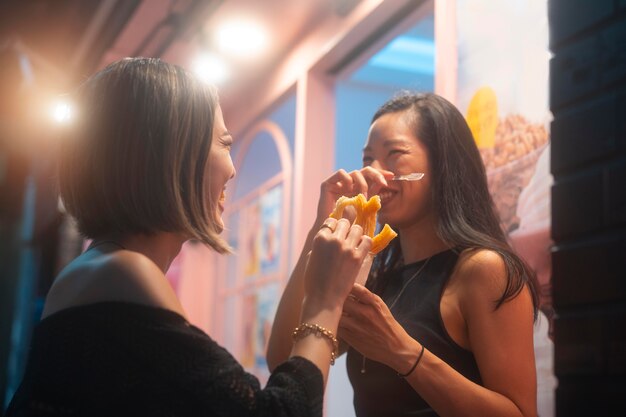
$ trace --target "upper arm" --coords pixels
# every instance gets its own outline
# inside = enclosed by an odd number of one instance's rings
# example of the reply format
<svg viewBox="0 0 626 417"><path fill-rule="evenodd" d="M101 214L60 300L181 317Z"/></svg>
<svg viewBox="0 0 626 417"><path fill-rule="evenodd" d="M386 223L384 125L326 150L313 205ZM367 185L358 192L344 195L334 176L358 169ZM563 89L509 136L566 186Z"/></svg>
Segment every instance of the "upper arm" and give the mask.
<svg viewBox="0 0 626 417"><path fill-rule="evenodd" d="M536 377L533 338L533 324L534 318L532 298L528 287L524 287L520 293L505 302L496 309L496 302L502 295L506 286L507 274L504 260L494 251L482 250L462 257L460 265L456 273L462 285L462 295L460 301L461 310L467 325L469 343L478 365L484 386L509 398L527 416L536 415Z"/></svg>

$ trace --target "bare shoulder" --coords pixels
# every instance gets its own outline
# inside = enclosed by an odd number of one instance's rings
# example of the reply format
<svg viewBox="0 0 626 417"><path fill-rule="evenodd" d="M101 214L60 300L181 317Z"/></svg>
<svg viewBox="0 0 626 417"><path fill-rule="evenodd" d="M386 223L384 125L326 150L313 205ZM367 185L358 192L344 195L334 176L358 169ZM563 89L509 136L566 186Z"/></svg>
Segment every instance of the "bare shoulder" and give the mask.
<svg viewBox="0 0 626 417"><path fill-rule="evenodd" d="M466 250L461 253L456 267L454 273L461 282L476 284L483 286L494 287L503 290L506 283L506 266L504 260L500 254L495 251L487 249L476 249L472 250Z"/></svg>
<svg viewBox="0 0 626 417"><path fill-rule="evenodd" d="M452 276L459 290L461 308L466 314L474 311L477 307L484 308L486 312L493 311L497 301L503 296L508 284L508 274L504 257L495 251L487 249L475 249L462 252ZM528 288L524 288L518 295L504 303L508 305L521 303L525 307L530 306L532 309L532 302Z"/></svg>
<svg viewBox="0 0 626 417"><path fill-rule="evenodd" d="M452 275L452 281L459 290L463 300L471 302L481 300L497 300L503 293L507 284L507 274L506 265L502 256L493 250L483 249L472 249L463 251L460 255L459 260Z"/></svg>
<svg viewBox="0 0 626 417"><path fill-rule="evenodd" d="M68 266L58 277L48 295L44 312L44 317L62 309L70 307L109 301L128 302L169 309L183 315L183 310L172 288L161 270L148 257L133 251L122 250L107 254L100 254L95 256L79 257Z"/></svg>

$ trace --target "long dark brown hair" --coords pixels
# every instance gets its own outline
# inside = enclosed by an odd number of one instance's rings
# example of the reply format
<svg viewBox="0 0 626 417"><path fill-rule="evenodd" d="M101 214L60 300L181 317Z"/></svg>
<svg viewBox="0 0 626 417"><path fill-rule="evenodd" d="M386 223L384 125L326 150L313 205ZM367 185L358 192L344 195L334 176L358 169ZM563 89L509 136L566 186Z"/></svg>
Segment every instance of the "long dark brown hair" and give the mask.
<svg viewBox="0 0 626 417"><path fill-rule="evenodd" d="M507 280L505 289L498 300L494 300L496 309L520 293L526 284L530 288L535 314L538 307L537 283L535 274L510 246L504 233L487 184L485 168L469 127L462 115L455 106L445 99L435 94L403 92L385 103L373 116L372 123L385 114L405 112L410 116L415 135L426 147L431 169L431 187L433 207L437 221L436 228L438 236L448 245L459 252L486 249L497 252L506 264ZM377 256L368 285L376 292L380 292L387 282L392 272L404 264L399 238L395 240Z"/></svg>

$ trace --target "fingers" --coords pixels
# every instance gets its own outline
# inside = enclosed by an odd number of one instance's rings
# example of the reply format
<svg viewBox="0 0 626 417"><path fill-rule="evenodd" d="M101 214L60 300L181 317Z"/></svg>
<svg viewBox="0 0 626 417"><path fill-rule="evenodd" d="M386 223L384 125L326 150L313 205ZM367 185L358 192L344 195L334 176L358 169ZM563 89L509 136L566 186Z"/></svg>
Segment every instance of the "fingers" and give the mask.
<svg viewBox="0 0 626 417"><path fill-rule="evenodd" d="M335 230L337 226L337 220L329 217L324 222L320 228L320 231L317 233L321 233L332 234Z"/></svg>
<svg viewBox="0 0 626 417"><path fill-rule="evenodd" d="M356 346L362 346L362 339L365 331L367 333L367 325L364 325L363 321L357 318L352 317L348 316L342 316L338 324L338 333L344 342L358 350Z"/></svg>
<svg viewBox="0 0 626 417"><path fill-rule="evenodd" d="M362 193L367 196L369 186L368 182L360 170L356 170L349 173L342 169L340 169L328 178L322 183L322 188L335 193L343 195L350 196Z"/></svg>
<svg viewBox="0 0 626 417"><path fill-rule="evenodd" d="M359 225L352 225L348 219L342 218L338 220L331 218L327 218L318 231L318 235L324 235L328 237L335 235L339 238L346 241L348 245L360 254L364 252L366 255L371 247L371 238L363 235L363 228Z"/></svg>
<svg viewBox="0 0 626 417"><path fill-rule="evenodd" d="M329 177L323 182L331 184L334 183L347 182L351 182L351 178L349 174L343 169L339 169L339 170L335 172Z"/></svg>
<svg viewBox="0 0 626 417"><path fill-rule="evenodd" d="M389 171L382 169L377 169L370 166L366 166L360 170L363 176L370 182L377 182L386 185L387 183L387 178L391 178L395 174L391 171Z"/></svg>
<svg viewBox="0 0 626 417"><path fill-rule="evenodd" d="M342 316L338 324L338 328L343 338L349 339L349 335L351 334L352 330L359 326L358 320L350 316ZM348 341L350 340L345 340Z"/></svg>
<svg viewBox="0 0 626 417"><path fill-rule="evenodd" d="M359 248L363 243L363 237L367 237L371 240L368 236L364 236L364 232L363 227L357 224L353 224L350 228L346 238L350 243L352 248Z"/></svg>
<svg viewBox="0 0 626 417"><path fill-rule="evenodd" d="M352 189L353 187L353 180L351 176L345 170L341 169L334 173L329 177L322 183L322 190L326 189L334 193L338 193L342 194Z"/></svg>
<svg viewBox="0 0 626 417"><path fill-rule="evenodd" d="M342 318L339 323L338 328L338 338L342 338L343 342L352 347L354 343L354 334L351 327L350 328L351 324L343 322L344 319Z"/></svg>
<svg viewBox="0 0 626 417"><path fill-rule="evenodd" d="M363 230L361 227L360 233L361 231L361 235L359 243L356 247L356 251L360 259L364 259L369 253L372 246L372 238L364 234L363 235Z"/></svg>
<svg viewBox="0 0 626 417"><path fill-rule="evenodd" d="M336 222L336 227L334 233L338 235L340 237L344 239L346 239L350 230L352 229L350 221L344 218L340 219Z"/></svg>
<svg viewBox="0 0 626 417"><path fill-rule="evenodd" d="M370 166L358 170L352 171L349 173L342 169L339 170L334 173L322 183L322 187L332 192L344 195L354 195L361 193L367 197L378 193L383 188L388 186L387 179L393 177L394 173L383 169L376 169Z"/></svg>
<svg viewBox="0 0 626 417"><path fill-rule="evenodd" d="M359 225L354 224L350 228L346 240L350 247L354 249L354 254L356 258L360 261L359 264L361 264L365 258L369 253L372 246L372 238L364 234L363 228Z"/></svg>
<svg viewBox="0 0 626 417"><path fill-rule="evenodd" d="M371 292L363 286L359 284L354 284L352 290L344 302L343 309L343 314L351 316L363 316L372 307L374 307L384 302L379 296ZM354 291L357 286L362 291Z"/></svg>
<svg viewBox="0 0 626 417"><path fill-rule="evenodd" d="M357 194L360 193L367 197L368 189L368 183L361 171L351 171L350 175L353 181L353 194Z"/></svg>
<svg viewBox="0 0 626 417"><path fill-rule="evenodd" d="M393 177L393 172L380 169L376 169L370 166L367 166L361 169L361 175L366 181L368 185L368 191L370 195L375 195L379 193L381 189L388 186L387 179Z"/></svg>
<svg viewBox="0 0 626 417"><path fill-rule="evenodd" d="M373 293L363 286L355 283L350 293L350 295L354 297L359 302L363 304L376 305L383 301L379 296Z"/></svg>
<svg viewBox="0 0 626 417"><path fill-rule="evenodd" d="M360 294L364 297L360 299L354 295L354 291L350 293L344 302L342 310L342 320L345 318L350 318L349 323L367 323L371 324L379 314L381 310L380 305L385 303L378 296L370 292L364 287L358 284L354 284L367 291ZM369 296L370 300L366 300Z"/></svg>
<svg viewBox="0 0 626 417"><path fill-rule="evenodd" d="M364 306L360 301L351 295L349 295L344 302L342 313L342 320L344 316L354 317L361 314L361 310Z"/></svg>

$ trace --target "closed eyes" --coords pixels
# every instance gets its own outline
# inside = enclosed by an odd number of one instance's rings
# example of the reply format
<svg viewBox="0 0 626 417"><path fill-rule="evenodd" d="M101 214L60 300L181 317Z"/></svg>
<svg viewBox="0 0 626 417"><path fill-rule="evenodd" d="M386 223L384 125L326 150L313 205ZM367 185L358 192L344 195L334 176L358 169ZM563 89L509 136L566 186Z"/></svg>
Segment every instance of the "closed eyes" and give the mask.
<svg viewBox="0 0 626 417"><path fill-rule="evenodd" d="M392 149L387 153L387 157L394 157L402 155L410 153L408 152L410 151L403 149ZM370 165L374 160L374 158L370 156L364 156L362 160L364 166Z"/></svg>

